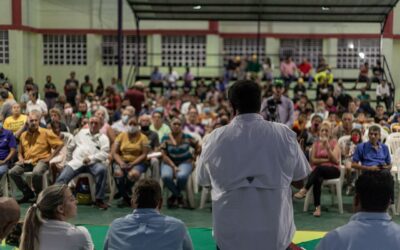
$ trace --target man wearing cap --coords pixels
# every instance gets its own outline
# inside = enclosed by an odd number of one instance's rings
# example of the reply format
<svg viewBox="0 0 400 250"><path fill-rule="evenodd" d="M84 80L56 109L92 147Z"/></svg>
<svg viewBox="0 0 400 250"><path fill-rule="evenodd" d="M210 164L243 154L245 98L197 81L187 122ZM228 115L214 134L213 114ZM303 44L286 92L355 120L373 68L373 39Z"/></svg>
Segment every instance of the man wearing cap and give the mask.
<svg viewBox="0 0 400 250"><path fill-rule="evenodd" d="M139 81L135 83L134 86L126 91L124 99L127 100L129 100L130 104L135 108L136 114L137 115L139 115L142 108L142 104L144 103L145 99L144 93L143 92L144 88L144 84L141 82Z"/></svg>
<svg viewBox="0 0 400 250"><path fill-rule="evenodd" d="M261 106L261 115L267 120L282 123L286 125L290 128L292 128L294 121L294 106L292 101L287 97L283 95L285 90L283 85L283 80L279 79L275 79L274 84L274 94L270 97L264 100Z"/></svg>

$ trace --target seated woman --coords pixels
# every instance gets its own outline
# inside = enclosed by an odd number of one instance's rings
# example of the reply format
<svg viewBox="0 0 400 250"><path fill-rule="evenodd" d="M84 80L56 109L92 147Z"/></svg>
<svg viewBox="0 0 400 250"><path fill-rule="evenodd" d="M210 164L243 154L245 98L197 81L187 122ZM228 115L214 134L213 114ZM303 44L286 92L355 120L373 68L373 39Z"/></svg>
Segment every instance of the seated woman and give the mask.
<svg viewBox="0 0 400 250"><path fill-rule="evenodd" d="M150 144L147 136L141 133L136 116L129 119L127 132L123 132L118 135L113 145L112 152L114 162L113 166L116 183L119 193L123 198L121 202L118 206L121 207L126 206L130 206L130 198L128 192L132 187L135 181L139 179L142 173L145 173L147 169L147 165L145 164L150 147Z"/></svg>
<svg viewBox="0 0 400 250"><path fill-rule="evenodd" d="M313 215L318 218L321 214L320 200L321 196L321 188L323 180L338 178L340 175L340 148L336 140L332 138L332 131L331 126L328 122L323 122L320 127L319 135L319 139L313 143L311 156L311 160L310 162L313 170L310 175L307 182L306 186L293 196L300 199L305 197L309 189L313 187L314 204L316 209Z"/></svg>
<svg viewBox="0 0 400 250"><path fill-rule="evenodd" d="M19 249L24 250L31 250L35 249L46 250L68 250L73 249L90 250L94 249L94 245L87 229L83 227L76 227L66 221L75 217L77 213L77 203L74 196L67 185L52 185L43 190L39 195L36 203L29 207L26 214Z"/></svg>
<svg viewBox="0 0 400 250"><path fill-rule="evenodd" d="M182 132L182 121L174 117L171 122L171 133L163 137L161 141L161 146L163 157L163 162L161 168L161 177L166 187L172 192L172 196L168 199L167 204L169 208L178 205L183 208L184 204L181 191L185 189L188 178L192 171L193 167L193 160L197 157L195 157L200 151L200 144L191 136ZM175 176L177 181L176 185L173 180ZM192 154L192 149L195 149L195 155Z"/></svg>
<svg viewBox="0 0 400 250"><path fill-rule="evenodd" d="M110 145L114 142L115 138L115 134L113 130L106 119L106 113L104 110L100 109L95 112L95 115L98 119L99 117L100 122L102 125L101 130L100 128L100 133L105 135L109 138L110 142Z"/></svg>

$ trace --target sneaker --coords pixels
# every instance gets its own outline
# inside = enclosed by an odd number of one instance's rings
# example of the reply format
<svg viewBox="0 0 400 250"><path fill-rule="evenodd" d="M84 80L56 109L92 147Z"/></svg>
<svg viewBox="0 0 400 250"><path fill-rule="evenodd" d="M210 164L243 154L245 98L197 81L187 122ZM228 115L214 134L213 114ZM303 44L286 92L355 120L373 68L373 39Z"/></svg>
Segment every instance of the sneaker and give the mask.
<svg viewBox="0 0 400 250"><path fill-rule="evenodd" d="M109 205L104 202L103 200L99 199L97 199L95 203L96 208L97 207L101 210L107 210L109 206Z"/></svg>
<svg viewBox="0 0 400 250"><path fill-rule="evenodd" d="M17 200L17 202L18 204L27 203L36 196L34 194L33 192L27 192L21 199Z"/></svg>

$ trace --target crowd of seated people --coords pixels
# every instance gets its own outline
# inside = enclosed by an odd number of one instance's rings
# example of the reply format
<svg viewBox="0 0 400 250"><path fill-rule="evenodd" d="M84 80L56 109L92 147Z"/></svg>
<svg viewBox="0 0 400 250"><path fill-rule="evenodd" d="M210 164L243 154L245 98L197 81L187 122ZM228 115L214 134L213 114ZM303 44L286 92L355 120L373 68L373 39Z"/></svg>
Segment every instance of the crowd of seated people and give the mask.
<svg viewBox="0 0 400 250"><path fill-rule="evenodd" d="M19 99L14 95L11 83L5 82L0 87L1 108L0 125L0 178L7 173L23 195L18 203L37 202L33 210L51 205L50 215L43 214L44 218L61 221L75 216L74 200L70 199L71 208L58 208L58 203L40 205L57 190L57 202L68 201L71 193L61 184L68 184L81 173L87 173L93 176L96 183L95 204L99 209L107 209L106 194L107 178L114 178L120 199L119 206L131 206L131 188L148 171L153 180L162 181L164 188L169 189L171 194L166 203L169 208L187 206L182 193L193 170L196 157L201 152L201 144L213 130L228 123L233 118L225 92L231 78L241 75L237 68L245 67L234 58L228 64L226 73L228 80L218 78L207 84L205 80L199 80L196 84L189 68L181 78L171 67L165 76L156 67L151 76L149 85L137 82L127 89L120 81L113 78L109 86L104 86L103 79L98 79L96 87L87 75L81 85L72 71L61 92L57 89L50 76L45 77L43 101L38 86L31 77L26 80L23 92ZM300 145L314 170L295 197L303 198L309 189L313 188L315 209L314 216L321 216L321 185L324 180L339 177L341 164L346 170L344 185L349 196L354 192L357 172L380 171L390 171L392 162L388 148L384 146L384 135L400 131L400 103L395 104L395 111L391 112L392 100L388 91L388 83L383 80L377 69L368 83L378 81L376 107L364 87L358 97L352 97L346 93L346 89L341 81L334 82L329 66L322 61L314 71L320 75L312 75L313 68L306 58L300 65L295 65L289 57L282 61L282 78L274 79L270 59L257 65L257 58L252 57L244 70L243 77L255 78L263 88L263 105L260 111L266 120L284 123L296 133ZM317 82L317 93L315 102L306 95L309 90L304 85L305 80L311 87L313 82ZM56 186L39 195L43 188L43 178L49 177ZM92 244L85 231L77 231L88 248L92 248ZM72 209L63 217L51 212L55 209ZM32 172L32 185L28 184L22 176L27 172ZM289 98L289 86L296 80L293 98ZM389 195L393 204L393 191ZM365 73L360 79L365 81ZM70 230L66 223L65 230Z"/></svg>

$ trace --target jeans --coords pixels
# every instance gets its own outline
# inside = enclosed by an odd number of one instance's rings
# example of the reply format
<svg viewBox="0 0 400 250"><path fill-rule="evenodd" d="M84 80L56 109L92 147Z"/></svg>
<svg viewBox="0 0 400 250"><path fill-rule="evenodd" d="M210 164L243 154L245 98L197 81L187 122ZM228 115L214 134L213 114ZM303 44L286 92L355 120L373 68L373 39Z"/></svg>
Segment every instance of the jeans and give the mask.
<svg viewBox="0 0 400 250"><path fill-rule="evenodd" d="M144 164L140 164L136 165L132 168L128 169L121 169L121 168L118 164L114 163L114 170L116 169L120 169L124 175L119 177L115 177L116 185L118 189L119 192L124 199L129 199L129 190L131 190L133 185L134 185L134 182L128 179L128 173L133 169L134 169L140 173L140 175L146 172L147 168Z"/></svg>
<svg viewBox="0 0 400 250"><path fill-rule="evenodd" d="M38 194L42 191L43 177L44 173L49 169L49 167L48 163L40 162L39 161L36 165L28 164L15 164L11 169L9 172L10 177L14 182L19 190L23 192L24 195L27 195L32 192L31 188L28 185L25 180L23 180L22 176L25 172L29 172L32 171L32 185L34 190L36 194Z"/></svg>
<svg viewBox="0 0 400 250"><path fill-rule="evenodd" d="M6 174L8 170L8 165L6 164L2 164L4 165L0 165L0 182L4 174ZM3 192L1 184L0 187L0 197L3 196ZM6 188L8 188L7 186Z"/></svg>
<svg viewBox="0 0 400 250"><path fill-rule="evenodd" d="M186 188L186 184L193 167L191 163L185 162L178 165L179 170L176 174L176 183L177 181L176 185L173 180L174 178L174 173L172 167L166 164L167 163L162 163L161 170L161 177L165 186L172 192L173 196L177 197L181 197L181 191L185 190Z"/></svg>
<svg viewBox="0 0 400 250"><path fill-rule="evenodd" d="M66 166L58 177L56 181L56 183L67 184L76 176L82 173L89 173L95 177L96 187L96 199L100 200L104 200L105 196L105 192L107 177L107 170L105 165L101 163L94 163L94 164L83 166L75 170L70 167L71 166Z"/></svg>

